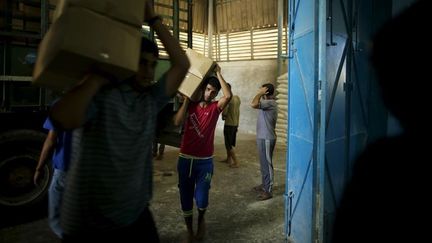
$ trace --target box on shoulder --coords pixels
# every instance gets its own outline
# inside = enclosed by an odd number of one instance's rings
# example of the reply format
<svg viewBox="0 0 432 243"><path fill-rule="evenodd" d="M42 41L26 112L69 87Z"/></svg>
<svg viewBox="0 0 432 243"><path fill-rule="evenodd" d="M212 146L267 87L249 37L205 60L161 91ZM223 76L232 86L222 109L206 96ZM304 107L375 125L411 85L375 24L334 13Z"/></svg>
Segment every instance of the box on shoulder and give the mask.
<svg viewBox="0 0 432 243"><path fill-rule="evenodd" d="M40 44L33 74L33 83L37 85L55 89L65 90L77 83L90 68L95 67L108 72L121 80L129 77L135 74L138 69L140 44L141 44L141 34L140 29L122 23L87 9L78 7L72 7L64 11L60 17L53 23Z"/></svg>
<svg viewBox="0 0 432 243"><path fill-rule="evenodd" d="M85 8L121 22L134 26L138 27L142 26L144 17L145 9L145 4L146 0L80 0L59 0L54 14L54 21L66 11L69 7L80 7Z"/></svg>
<svg viewBox="0 0 432 243"><path fill-rule="evenodd" d="M191 64L187 74L179 88L178 91L193 101L197 101L200 99L201 93L199 92L202 81L212 72L216 64L213 60L199 53L192 49L189 48L185 51Z"/></svg>

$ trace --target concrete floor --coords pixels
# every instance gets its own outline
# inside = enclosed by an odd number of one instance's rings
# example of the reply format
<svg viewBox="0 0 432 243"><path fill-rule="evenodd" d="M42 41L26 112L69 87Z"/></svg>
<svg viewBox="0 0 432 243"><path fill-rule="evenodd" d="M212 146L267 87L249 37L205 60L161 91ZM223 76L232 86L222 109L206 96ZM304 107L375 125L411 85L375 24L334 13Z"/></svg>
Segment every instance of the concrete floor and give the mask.
<svg viewBox="0 0 432 243"><path fill-rule="evenodd" d="M229 168L226 163L218 162L225 157L222 131L217 131L215 141L215 170L210 193L210 203L206 215L207 233L203 242L285 242L284 233L284 202L283 195L285 187L285 160L286 152L283 147L277 145L274 155L275 181L273 198L266 201L256 201L256 193L252 191L252 187L259 184L261 180L256 149L255 136L250 134L238 134L237 145L237 152L240 162L240 168ZM167 146L163 160L155 161L154 186L154 196L151 207L155 218L162 243L167 242L181 242L186 231L180 207L177 184L176 163L178 152L177 148ZM13 243L30 242L34 243L49 242L59 242L49 229L47 225L46 214L39 212L40 217L17 223L17 216L13 217L15 222L13 226L7 224L4 217L0 217L2 222L0 230L0 243Z"/></svg>

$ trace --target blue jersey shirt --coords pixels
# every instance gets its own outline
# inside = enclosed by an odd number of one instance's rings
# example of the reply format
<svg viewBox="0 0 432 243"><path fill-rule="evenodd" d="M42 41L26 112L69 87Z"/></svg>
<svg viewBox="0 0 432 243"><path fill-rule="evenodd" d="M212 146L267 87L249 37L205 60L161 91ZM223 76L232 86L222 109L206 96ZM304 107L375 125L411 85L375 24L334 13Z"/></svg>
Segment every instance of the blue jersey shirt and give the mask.
<svg viewBox="0 0 432 243"><path fill-rule="evenodd" d="M43 125L43 129L44 128L51 131L52 130L56 131L57 133L56 143L52 158L52 163L54 168L57 169L64 171L67 171L69 167L71 152L71 148L72 132L70 131L64 131L56 130L51 121L48 117Z"/></svg>

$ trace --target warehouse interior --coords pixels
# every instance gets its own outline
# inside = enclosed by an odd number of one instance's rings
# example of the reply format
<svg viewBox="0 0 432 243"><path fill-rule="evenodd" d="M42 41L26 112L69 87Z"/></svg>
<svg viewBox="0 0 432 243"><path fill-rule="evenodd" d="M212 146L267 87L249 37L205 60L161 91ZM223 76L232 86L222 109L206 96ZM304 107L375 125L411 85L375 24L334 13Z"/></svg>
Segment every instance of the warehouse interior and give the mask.
<svg viewBox="0 0 432 243"><path fill-rule="evenodd" d="M234 169L220 162L225 156L222 118L218 121L215 142L215 174L210 192L210 204L208 212L208 232L203 242L331 242L332 223L345 186L350 178L354 161L367 145L382 137L399 133L401 128L383 104L369 60L371 40L377 30L388 20L412 4L416 0L340 0L153 0L155 12L163 18L163 22L180 42L183 49L191 48L217 62L226 81L232 85L233 94L241 98L241 111L236 150L240 159L240 167ZM42 125L50 104L58 92L32 84L32 74L39 44L55 19L56 6L63 0L1 0L0 5L0 80L1 88L0 147L9 141L1 141L9 131L23 130L43 132ZM11 200L0 189L0 242L60 242L48 227L46 207L46 188L50 180L47 175L45 188L34 188L22 198ZM259 160L255 142L257 112L249 106L261 84L272 82L277 90L278 120L276 125L277 143L274 154L275 190L273 199L258 202L252 188L260 183ZM180 242L186 230L181 215L178 194L176 168L178 150L177 146L167 146L164 158L154 162L154 196L151 206L162 242ZM142 35L154 39L158 44L160 52L156 77L169 68L169 58L161 43L148 25L144 22L141 29ZM34 134L30 149L17 150L36 163L43 136ZM0 155L0 171L9 168L10 157ZM24 175L32 174L31 169L24 167ZM17 138L16 146L22 146ZM2 177L0 183L6 183Z"/></svg>

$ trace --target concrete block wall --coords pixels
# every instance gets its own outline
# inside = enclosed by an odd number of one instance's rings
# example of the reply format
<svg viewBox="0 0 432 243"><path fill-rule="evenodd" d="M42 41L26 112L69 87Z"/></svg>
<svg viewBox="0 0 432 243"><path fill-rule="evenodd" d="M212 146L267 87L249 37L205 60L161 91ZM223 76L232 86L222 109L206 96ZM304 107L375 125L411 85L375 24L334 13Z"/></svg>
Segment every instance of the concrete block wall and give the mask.
<svg viewBox="0 0 432 243"><path fill-rule="evenodd" d="M226 81L231 84L233 93L239 96L241 101L239 132L244 133L256 134L256 130L257 110L250 107L250 103L261 85L268 82L276 84L277 74L277 59L272 60L262 60L242 61L218 62L221 68L222 74ZM223 129L224 123L220 117L217 126L218 129Z"/></svg>

